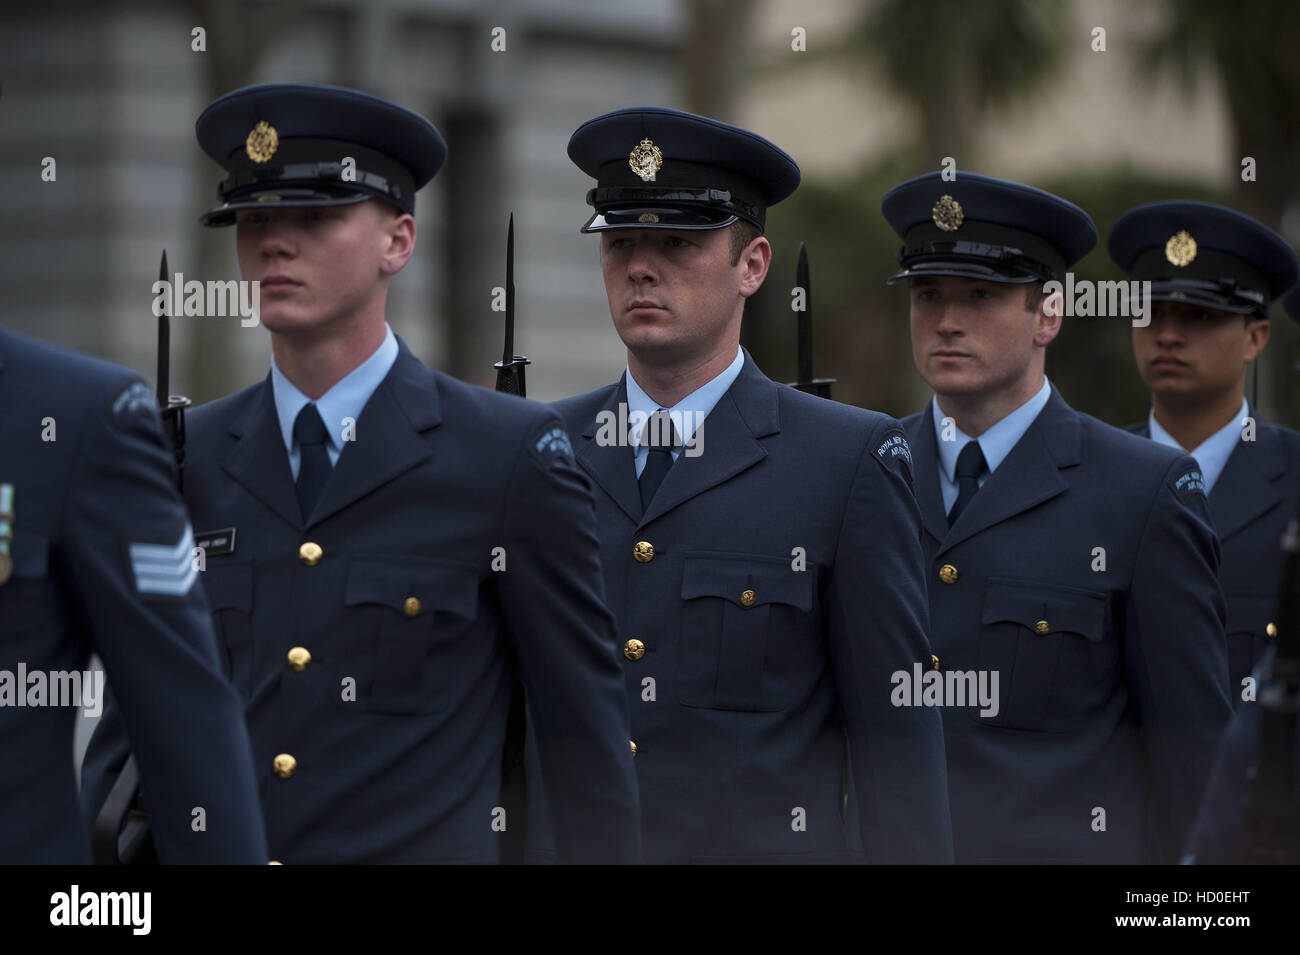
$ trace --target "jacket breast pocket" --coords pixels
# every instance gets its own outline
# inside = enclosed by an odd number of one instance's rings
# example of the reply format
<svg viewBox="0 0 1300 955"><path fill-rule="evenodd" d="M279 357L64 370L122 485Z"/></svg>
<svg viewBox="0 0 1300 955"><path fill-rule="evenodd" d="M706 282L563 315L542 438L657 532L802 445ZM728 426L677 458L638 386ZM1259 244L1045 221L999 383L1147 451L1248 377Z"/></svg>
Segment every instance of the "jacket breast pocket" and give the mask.
<svg viewBox="0 0 1300 955"><path fill-rule="evenodd" d="M1109 595L1105 593L1017 579L992 577L986 582L976 663L977 670L997 674L997 715L981 716L979 707L969 707L967 713L977 722L1017 730L1067 732L1077 728L1108 702L1122 677L1117 641L1107 638Z"/></svg>
<svg viewBox="0 0 1300 955"><path fill-rule="evenodd" d="M15 527L10 545L11 575L7 583L0 587L0 632L14 634L38 628L48 628L53 632L62 629L67 615L57 582L49 573L49 546L45 537Z"/></svg>
<svg viewBox="0 0 1300 955"><path fill-rule="evenodd" d="M798 699L800 689L818 670L822 653L814 605L816 571L812 565L801 571L793 570L789 558L740 554L698 552L685 554L681 594L683 602L678 669L676 678L678 700L686 706L765 713L784 709Z"/></svg>
<svg viewBox="0 0 1300 955"><path fill-rule="evenodd" d="M224 671L227 677L246 700L251 696L253 643L252 628L253 594L253 560L235 562L225 557L210 559L200 577L212 615Z"/></svg>
<svg viewBox="0 0 1300 955"><path fill-rule="evenodd" d="M361 651L370 659L368 687L360 687L355 705L370 711L399 714L427 713L445 704L445 687L456 678L456 670L442 654L472 630L477 616L479 573L478 566L466 562L434 560L426 558L362 556L351 559L347 575L345 605L361 613Z"/></svg>

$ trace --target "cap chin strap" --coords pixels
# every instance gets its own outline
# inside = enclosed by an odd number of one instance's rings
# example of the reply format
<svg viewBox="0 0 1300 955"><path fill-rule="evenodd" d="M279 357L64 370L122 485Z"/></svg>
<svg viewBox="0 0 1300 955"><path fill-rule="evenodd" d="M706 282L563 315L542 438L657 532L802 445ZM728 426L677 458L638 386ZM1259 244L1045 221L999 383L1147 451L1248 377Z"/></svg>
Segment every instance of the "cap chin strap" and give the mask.
<svg viewBox="0 0 1300 955"><path fill-rule="evenodd" d="M343 179L343 164L339 162L317 162L313 163L297 163L254 170L247 170L232 175L221 183L218 191L222 198L229 199L234 192L253 185L272 185L283 182L288 186L295 182L319 182L323 180L333 180L343 187L361 185L389 197L394 201L400 203L405 192L401 185L379 174L359 169L349 169L350 179Z"/></svg>

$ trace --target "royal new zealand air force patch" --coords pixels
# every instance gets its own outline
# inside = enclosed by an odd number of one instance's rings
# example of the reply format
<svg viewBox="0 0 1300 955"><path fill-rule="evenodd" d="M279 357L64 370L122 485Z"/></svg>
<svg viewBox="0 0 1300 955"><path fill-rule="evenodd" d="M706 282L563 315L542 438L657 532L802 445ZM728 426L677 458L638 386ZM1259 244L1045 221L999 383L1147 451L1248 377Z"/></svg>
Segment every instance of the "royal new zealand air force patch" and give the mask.
<svg viewBox="0 0 1300 955"><path fill-rule="evenodd" d="M1208 492L1202 473L1198 468L1191 468L1184 471L1171 482L1171 487L1177 497L1185 504L1189 504L1198 497L1203 499L1207 496Z"/></svg>
<svg viewBox="0 0 1300 955"><path fill-rule="evenodd" d="M569 462L573 460L573 450L568 435L562 426L557 423L547 425L534 439L531 445L532 451L542 462L548 466L558 460Z"/></svg>
<svg viewBox="0 0 1300 955"><path fill-rule="evenodd" d="M890 429L875 451L877 458L888 467L898 470L910 486L912 482L912 458L909 445L905 435L901 429Z"/></svg>

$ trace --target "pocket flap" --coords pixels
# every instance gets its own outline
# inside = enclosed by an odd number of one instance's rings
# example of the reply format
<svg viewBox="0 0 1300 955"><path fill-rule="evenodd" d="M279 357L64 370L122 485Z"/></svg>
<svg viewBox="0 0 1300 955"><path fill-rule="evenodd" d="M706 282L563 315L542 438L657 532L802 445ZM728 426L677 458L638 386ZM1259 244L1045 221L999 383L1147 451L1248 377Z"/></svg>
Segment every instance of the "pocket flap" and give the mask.
<svg viewBox="0 0 1300 955"><path fill-rule="evenodd" d="M253 565L251 560L235 564L224 559L207 565L207 569L199 575L211 611L232 609L247 614L252 613Z"/></svg>
<svg viewBox="0 0 1300 955"><path fill-rule="evenodd" d="M353 557L349 565L345 597L345 605L380 604L412 617L437 612L449 613L470 621L476 619L478 596L478 567L470 563L411 557ZM419 604L407 603L413 597Z"/></svg>
<svg viewBox="0 0 1300 955"><path fill-rule="evenodd" d="M815 574L812 564L802 571L793 570L790 559L745 554L697 552L685 554L681 596L686 600L702 597L720 597L744 608L776 603L787 604L805 612L812 611Z"/></svg>
<svg viewBox="0 0 1300 955"><path fill-rule="evenodd" d="M1028 581L1005 578L989 578L986 585L981 620L985 624L1004 622L1017 623L1034 633L1044 636L1065 632L1077 634L1095 642L1102 639L1109 598L1107 594Z"/></svg>
<svg viewBox="0 0 1300 955"><path fill-rule="evenodd" d="M1226 633L1246 633L1259 637L1265 637L1267 624L1273 620L1276 612L1276 598L1269 595L1231 593L1225 595L1227 610Z"/></svg>

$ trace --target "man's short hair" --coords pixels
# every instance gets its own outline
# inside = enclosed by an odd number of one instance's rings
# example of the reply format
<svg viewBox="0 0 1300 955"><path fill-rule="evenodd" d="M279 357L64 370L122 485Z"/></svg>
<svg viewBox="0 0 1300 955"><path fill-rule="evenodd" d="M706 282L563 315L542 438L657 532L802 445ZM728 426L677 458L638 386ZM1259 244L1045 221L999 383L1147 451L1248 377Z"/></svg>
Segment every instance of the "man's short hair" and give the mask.
<svg viewBox="0 0 1300 955"><path fill-rule="evenodd" d="M1032 312L1036 312L1040 308L1044 295L1043 286L1037 282L1032 282L1026 284L1025 305L1026 309Z"/></svg>
<svg viewBox="0 0 1300 955"><path fill-rule="evenodd" d="M737 265L743 252L753 240L763 234L757 226L745 219L739 219L729 227L731 243L732 265Z"/></svg>

